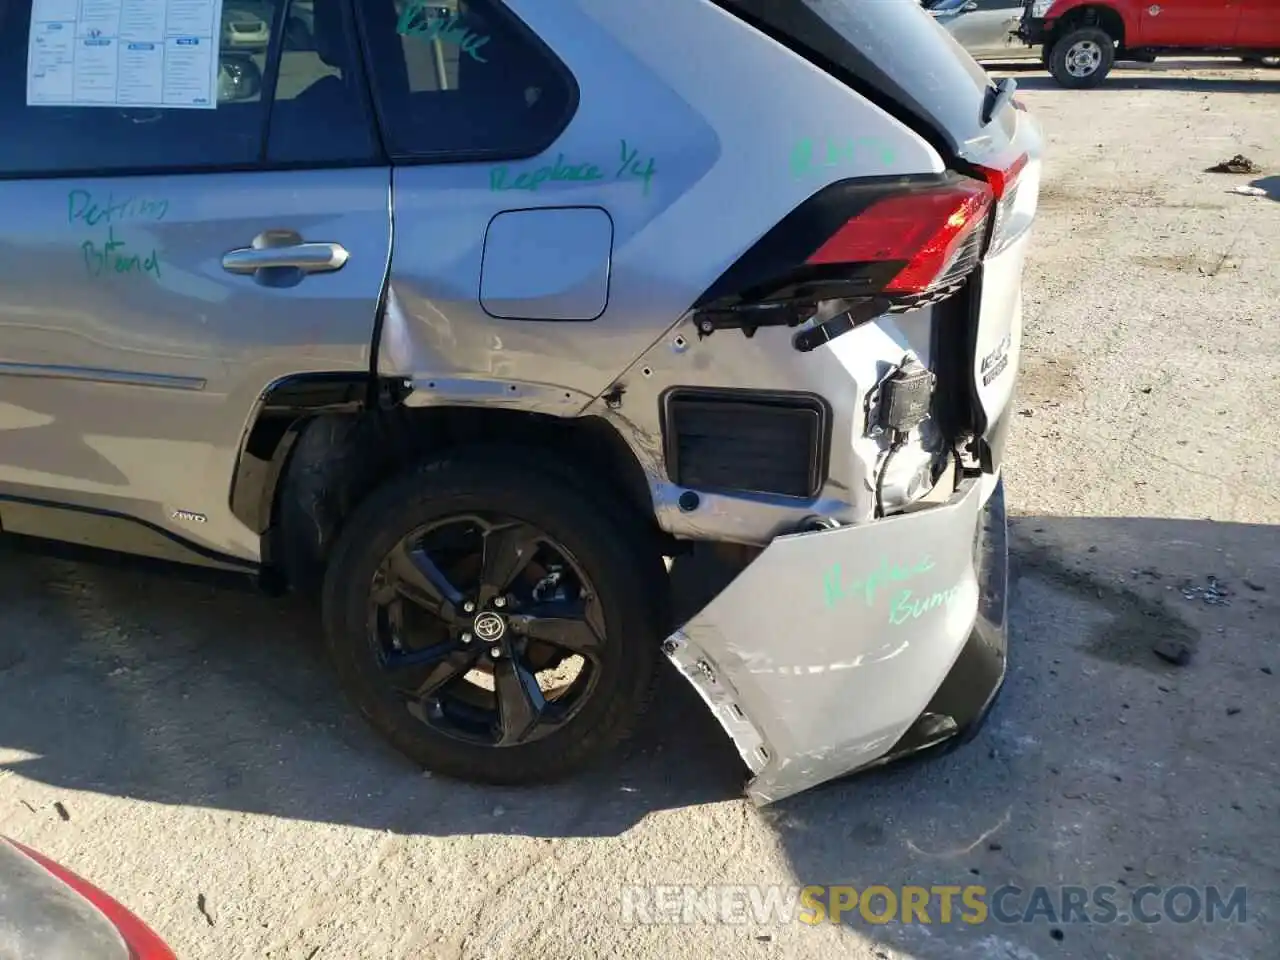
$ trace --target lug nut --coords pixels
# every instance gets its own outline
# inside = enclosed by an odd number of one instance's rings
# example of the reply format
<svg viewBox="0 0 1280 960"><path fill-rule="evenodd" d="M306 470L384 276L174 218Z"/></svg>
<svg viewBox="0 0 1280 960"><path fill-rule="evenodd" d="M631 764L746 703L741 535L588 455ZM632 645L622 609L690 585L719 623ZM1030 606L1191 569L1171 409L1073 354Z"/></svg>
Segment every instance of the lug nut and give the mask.
<svg viewBox="0 0 1280 960"><path fill-rule="evenodd" d="M502 655L500 647L495 646L490 649L490 656L494 659L499 659Z"/></svg>
<svg viewBox="0 0 1280 960"><path fill-rule="evenodd" d="M463 610L467 613L471 613L475 611L475 606L474 602L470 601L466 601L463 605Z"/></svg>
<svg viewBox="0 0 1280 960"><path fill-rule="evenodd" d="M502 596L498 596L493 599L494 606L498 608L502 608L506 606L506 598Z"/></svg>
<svg viewBox="0 0 1280 960"><path fill-rule="evenodd" d="M460 638L462 643L467 644L472 641L472 634L468 632L462 633Z"/></svg>

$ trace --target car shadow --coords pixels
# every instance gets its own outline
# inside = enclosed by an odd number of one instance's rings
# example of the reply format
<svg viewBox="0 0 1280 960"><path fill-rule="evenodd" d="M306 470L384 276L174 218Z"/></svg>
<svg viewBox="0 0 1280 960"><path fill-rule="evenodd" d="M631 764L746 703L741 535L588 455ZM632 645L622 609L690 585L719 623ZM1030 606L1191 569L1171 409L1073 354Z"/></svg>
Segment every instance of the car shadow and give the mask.
<svg viewBox="0 0 1280 960"><path fill-rule="evenodd" d="M1044 68L1039 59L1023 61L1005 61L1001 60L991 61L980 61L981 65L990 73L1010 73L1014 74L1034 72L1044 72Z"/></svg>
<svg viewBox="0 0 1280 960"><path fill-rule="evenodd" d="M0 545L0 608L6 612L0 643L0 758L0 768L52 786L164 803L191 805L390 830L396 833L442 835L500 832L544 836L620 835L653 810L719 801L741 795L744 774L737 754L690 687L664 665L646 719L624 750L574 780L537 788L490 788L425 775L372 732L343 697L322 650L318 611L295 598L274 599L242 586L172 570L109 566L34 555L9 543Z"/></svg>
<svg viewBox="0 0 1280 960"><path fill-rule="evenodd" d="M1127 876L1121 857L1144 863L1135 846L1173 858L1175 866L1149 882L1193 882L1187 838L1209 838L1198 862L1225 870L1222 852L1241 842L1241 818L1270 822L1253 804L1280 745L1262 710L1232 723L1249 735L1237 743L1223 729L1223 703L1273 703L1276 681L1257 667L1279 658L1262 626L1280 613L1280 564L1273 527L1139 519L1019 518L1013 524L1012 668L1003 700L976 741L928 762L910 762L819 788L756 813L776 834L798 883L880 884L1107 882ZM344 701L320 650L318 616L308 605L166 576L29 556L0 547L0 604L6 612L0 650L0 770L67 790L431 836L510 834L543 837L617 836L653 812L739 799L744 767L723 732L682 680L665 671L646 719L627 750L571 781L530 789L490 788L425 776L383 743ZM914 957L948 956L944 944L973 945L983 930L956 925L923 942L916 927L876 928L875 936L909 943ZM1193 664L1179 671L1151 653L1161 638L1188 644ZM1042 924L1000 930L1000 937L1031 950L1049 935ZM1280 840L1257 825L1257 862L1280 862ZM1230 593L1230 607L1200 604L1209 574ZM1224 624L1232 628L1233 650L1205 647ZM709 579L697 569L677 574L681 584ZM1120 824L1136 838L1120 844L1113 834ZM1227 789L1206 796L1206 776Z"/></svg>
<svg viewBox="0 0 1280 960"><path fill-rule="evenodd" d="M775 804L761 812L777 833L797 885L850 885L840 923L854 936L880 943L873 955L929 960L985 960L989 958L1122 957L1262 956L1273 952L1264 915L1279 905L1280 838L1261 821L1274 818L1280 796L1275 788L1280 739L1273 720L1280 662L1273 626L1280 611L1280 563L1274 526L1158 519L1022 517L1011 523L1015 579L1010 608L1010 668L1002 696L976 740L926 762L912 761L838 781ZM1119 920L1144 884L1161 888L1141 904L1163 909L1163 892L1180 883L1198 887L1202 909L1208 900L1204 886L1247 887L1247 922L1137 923ZM940 894L930 895L926 921L902 922L903 887L955 885L951 921L943 923ZM1064 885L1088 889L1091 924L1077 911L1064 919ZM962 891L978 887L989 912L984 922L962 904ZM1164 641L1168 653L1184 644L1192 660L1183 668L1164 661L1153 650ZM1119 912L1110 924L1091 898L1106 886ZM1052 911L1033 912L1032 890L1046 886ZM863 915L861 894L873 885L889 890L892 908L882 888ZM996 905L995 892L1006 884L1019 888ZM825 908L834 905L830 891L816 898Z"/></svg>
<svg viewBox="0 0 1280 960"><path fill-rule="evenodd" d="M1153 90L1226 93L1280 93L1280 80L1258 79L1239 79L1232 77L1207 77L1169 76L1158 73L1147 73L1128 75L1117 69L1097 87L1080 93L1114 90ZM1037 76L1018 77L1017 83L1020 90L1065 90L1052 76Z"/></svg>
<svg viewBox="0 0 1280 960"><path fill-rule="evenodd" d="M1280 175L1273 175L1254 180L1250 182L1250 186L1259 189L1264 190L1269 198L1275 201L1280 201Z"/></svg>

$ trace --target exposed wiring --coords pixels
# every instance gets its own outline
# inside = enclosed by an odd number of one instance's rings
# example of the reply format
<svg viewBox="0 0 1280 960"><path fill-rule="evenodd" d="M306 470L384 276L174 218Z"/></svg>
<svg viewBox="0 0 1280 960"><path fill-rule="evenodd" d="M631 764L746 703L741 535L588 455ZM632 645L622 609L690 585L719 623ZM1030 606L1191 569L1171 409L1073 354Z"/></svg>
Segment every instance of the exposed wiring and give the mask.
<svg viewBox="0 0 1280 960"><path fill-rule="evenodd" d="M910 430L904 431L885 426L889 436L889 447L880 463L875 482L875 518L884 517L883 490L885 478L894 455L906 445L910 435ZM870 420L872 409L879 410L880 405L884 400L882 392L884 385L918 359L914 352L908 351L900 362L889 369L877 384L877 389L868 396L868 417Z"/></svg>
<svg viewBox="0 0 1280 960"><path fill-rule="evenodd" d="M880 518L884 517L883 498L883 485L892 458L906 443L907 435L896 431L890 431L891 439L890 445L880 465L875 486L875 517Z"/></svg>

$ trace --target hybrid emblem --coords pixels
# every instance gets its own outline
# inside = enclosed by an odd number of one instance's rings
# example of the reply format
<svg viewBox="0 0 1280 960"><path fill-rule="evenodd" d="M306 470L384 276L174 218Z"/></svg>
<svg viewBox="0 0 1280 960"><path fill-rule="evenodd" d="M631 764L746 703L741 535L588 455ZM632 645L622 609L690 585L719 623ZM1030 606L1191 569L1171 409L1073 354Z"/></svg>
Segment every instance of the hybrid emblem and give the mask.
<svg viewBox="0 0 1280 960"><path fill-rule="evenodd" d="M476 636L481 640L487 642L493 642L499 640L504 635L506 627L504 620L496 614L489 612L485 612L476 617L473 628Z"/></svg>

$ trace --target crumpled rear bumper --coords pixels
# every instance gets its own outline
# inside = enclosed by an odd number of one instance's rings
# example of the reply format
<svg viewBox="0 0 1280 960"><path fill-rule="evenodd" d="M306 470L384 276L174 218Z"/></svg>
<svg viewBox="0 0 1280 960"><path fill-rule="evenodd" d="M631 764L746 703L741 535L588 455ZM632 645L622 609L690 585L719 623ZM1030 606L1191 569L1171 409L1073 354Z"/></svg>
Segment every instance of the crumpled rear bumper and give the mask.
<svg viewBox="0 0 1280 960"><path fill-rule="evenodd" d="M1002 482L988 478L967 479L946 504L865 524L778 537L714 599L664 643L664 651L713 711L752 772L747 794L758 804L768 804L828 780L972 733L983 720L1003 681L1006 661L1007 531Z"/></svg>

